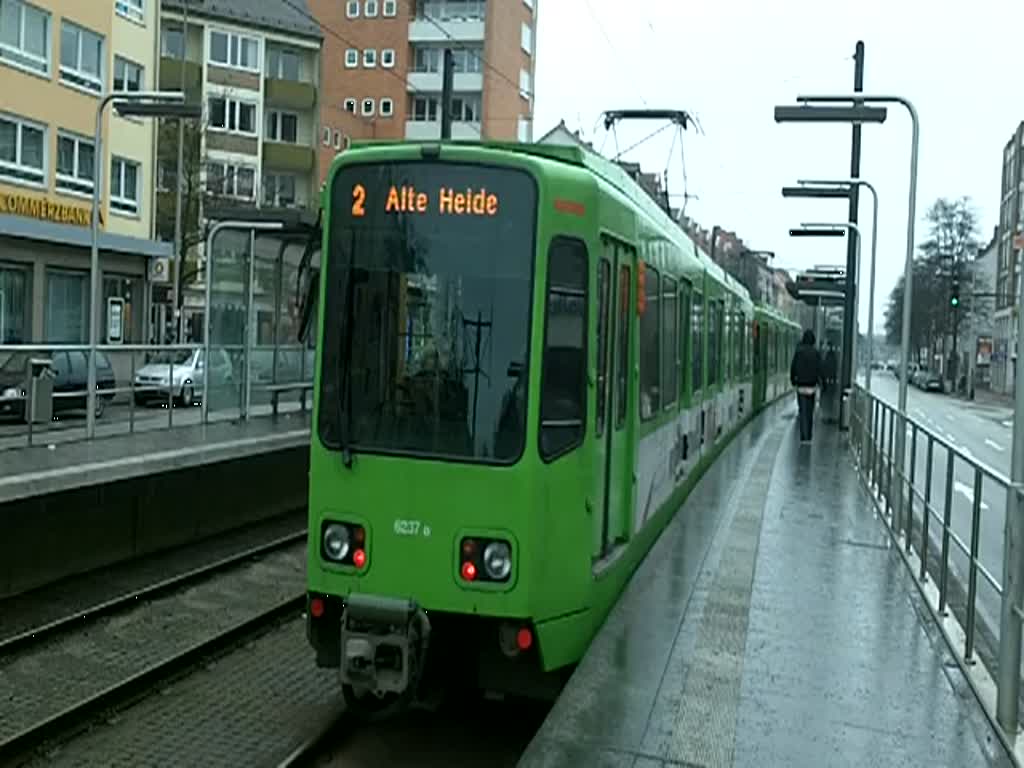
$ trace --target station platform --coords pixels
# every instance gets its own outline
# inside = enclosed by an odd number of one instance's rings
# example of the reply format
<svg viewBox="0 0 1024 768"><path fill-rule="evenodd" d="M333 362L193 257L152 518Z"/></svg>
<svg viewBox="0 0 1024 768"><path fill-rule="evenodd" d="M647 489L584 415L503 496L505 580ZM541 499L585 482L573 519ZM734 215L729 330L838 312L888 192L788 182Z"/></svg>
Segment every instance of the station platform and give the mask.
<svg viewBox="0 0 1024 768"><path fill-rule="evenodd" d="M839 766L1009 766L1013 765L922 601L856 473L845 437L819 417L811 446L798 444L795 401L787 398L764 412L721 453L640 566L518 765L522 767L586 766L590 768L729 767L785 768Z"/></svg>
<svg viewBox="0 0 1024 768"><path fill-rule="evenodd" d="M50 442L0 452L0 504L30 497L45 495L274 452L304 446L309 442L311 415L309 411L294 410L273 416L261 416L247 420L222 421L108 436L89 441Z"/></svg>

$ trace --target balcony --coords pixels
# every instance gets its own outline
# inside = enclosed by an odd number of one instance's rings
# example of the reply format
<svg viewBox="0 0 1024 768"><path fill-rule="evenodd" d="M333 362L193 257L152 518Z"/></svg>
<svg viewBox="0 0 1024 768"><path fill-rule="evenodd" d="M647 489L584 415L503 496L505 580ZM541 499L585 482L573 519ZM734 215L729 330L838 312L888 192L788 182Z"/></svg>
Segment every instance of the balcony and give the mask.
<svg viewBox="0 0 1024 768"><path fill-rule="evenodd" d="M405 136L406 140L419 141L439 140L441 133L441 121L406 121ZM461 121L452 121L452 139L461 140L481 140L481 128L480 123L473 123Z"/></svg>
<svg viewBox="0 0 1024 768"><path fill-rule="evenodd" d="M308 173L314 170L316 159L315 150L311 147L303 145L264 141L263 146L263 163L264 169L300 173Z"/></svg>
<svg viewBox="0 0 1024 768"><path fill-rule="evenodd" d="M288 109L298 111L312 110L315 106L317 101L317 89L312 83L273 78L266 78L266 103L268 107Z"/></svg>
<svg viewBox="0 0 1024 768"><path fill-rule="evenodd" d="M177 91L181 89L181 77L183 64L181 59L165 57L161 57L160 61L159 84L159 89ZM185 72L185 87L186 99L189 103L201 101L201 64L187 60L184 64Z"/></svg>
<svg viewBox="0 0 1024 768"><path fill-rule="evenodd" d="M443 90L443 78L441 72L409 72L407 82L407 88L410 92L439 93ZM455 73L453 77L453 92L458 93L478 93L483 91L483 75L479 73Z"/></svg>
<svg viewBox="0 0 1024 768"><path fill-rule="evenodd" d="M412 20L409 25L409 42L414 43L460 41L460 42L481 41L485 40L485 21L481 19L468 21L448 21L438 22L441 28L433 22L426 20Z"/></svg>

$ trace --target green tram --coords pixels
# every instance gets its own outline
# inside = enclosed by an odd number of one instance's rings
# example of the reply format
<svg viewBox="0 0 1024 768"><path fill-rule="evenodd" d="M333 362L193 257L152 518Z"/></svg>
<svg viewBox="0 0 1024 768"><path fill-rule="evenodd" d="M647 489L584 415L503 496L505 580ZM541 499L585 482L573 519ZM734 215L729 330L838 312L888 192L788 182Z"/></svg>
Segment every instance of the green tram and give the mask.
<svg viewBox="0 0 1024 768"><path fill-rule="evenodd" d="M454 686L522 695L552 696L581 657L632 573L706 467L755 411L789 390L788 366L800 329L773 310L754 305L745 289L711 261L619 166L580 148L493 143L399 143L358 145L336 157L324 188L322 261L303 303L318 336L310 462L307 635L320 667L337 669L349 708L377 717Z"/></svg>

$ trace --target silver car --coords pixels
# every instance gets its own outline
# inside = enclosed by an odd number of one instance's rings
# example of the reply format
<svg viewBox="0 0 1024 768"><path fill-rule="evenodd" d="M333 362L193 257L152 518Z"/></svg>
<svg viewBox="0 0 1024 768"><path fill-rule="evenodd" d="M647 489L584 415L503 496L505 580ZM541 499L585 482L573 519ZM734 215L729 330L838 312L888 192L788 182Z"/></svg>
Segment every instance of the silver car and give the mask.
<svg viewBox="0 0 1024 768"><path fill-rule="evenodd" d="M136 371L134 378L134 396L136 404L141 405L155 401L166 402L171 395L179 405L191 405L195 403L204 386L205 369L203 349L189 350L171 350L157 353L148 363ZM222 387L230 383L233 377L233 369L230 358L224 349L213 349L210 376L210 387Z"/></svg>

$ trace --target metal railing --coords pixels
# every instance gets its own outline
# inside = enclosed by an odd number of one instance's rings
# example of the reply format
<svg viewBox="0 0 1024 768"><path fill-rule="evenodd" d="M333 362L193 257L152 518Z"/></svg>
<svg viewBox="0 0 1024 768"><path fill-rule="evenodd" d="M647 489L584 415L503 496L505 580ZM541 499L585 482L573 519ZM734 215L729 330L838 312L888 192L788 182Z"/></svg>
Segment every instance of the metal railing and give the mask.
<svg viewBox="0 0 1024 768"><path fill-rule="evenodd" d="M312 351L301 345L261 345L247 349L245 344L213 345L211 357L223 355L227 362L218 369L228 374L223 382L216 379L218 367L203 359L202 378L210 377L209 388L211 402L217 400L217 406L206 409L191 408L202 399L203 383L181 375L175 378L175 367L203 348L203 344L159 345L134 344L98 345L99 379L97 383L97 414L112 404L127 405L127 417L109 421L98 437L156 429L166 429L224 420L247 420L258 415L278 415L281 397L295 394L301 412L307 410L307 394L312 391ZM90 346L81 344L21 344L0 346L0 370L9 369L12 356L20 358L13 368L22 374L17 385L0 384L0 449L30 446L57 438L68 442L88 439L84 421L64 417L86 407L88 391L85 377ZM52 392L52 413L49 424L36 423L31 405L30 359L50 359L52 354L80 353L61 357L60 364L66 366L75 388ZM166 412L166 416L139 415L145 404L156 401ZM140 377L139 371L148 364L163 369L161 375ZM269 403L251 406L256 392ZM146 361L149 356L159 356L159 362Z"/></svg>
<svg viewBox="0 0 1024 768"><path fill-rule="evenodd" d="M850 430L850 446L860 474L893 541L913 575L931 613L1004 744L1020 765L1020 755L1015 755L1017 732L1009 733L997 721L995 702L999 695L1021 696L1021 670L998 670L999 621L1005 599L1003 586L993 572L997 564L1002 572L1004 554L1000 535L998 553L989 540L989 553L983 553L983 519L1004 516L1006 494L1016 492L1008 476L981 461L909 415L904 419L894 406L856 386L853 391ZM979 602L979 590L990 589L990 602L999 606L996 615L986 617ZM904 462L898 462L899 430L904 431ZM985 564L985 554L999 563ZM985 637L983 653L979 646L979 636ZM967 503L956 503L961 495Z"/></svg>

